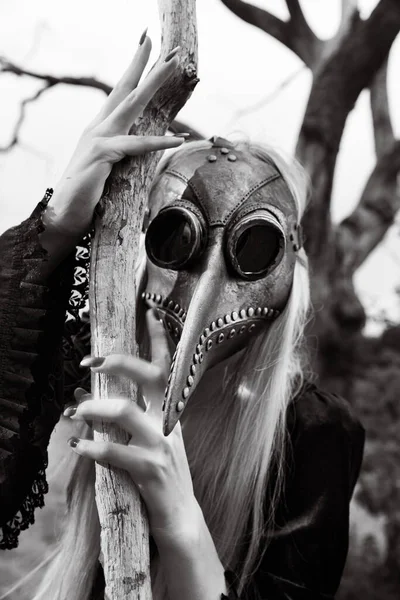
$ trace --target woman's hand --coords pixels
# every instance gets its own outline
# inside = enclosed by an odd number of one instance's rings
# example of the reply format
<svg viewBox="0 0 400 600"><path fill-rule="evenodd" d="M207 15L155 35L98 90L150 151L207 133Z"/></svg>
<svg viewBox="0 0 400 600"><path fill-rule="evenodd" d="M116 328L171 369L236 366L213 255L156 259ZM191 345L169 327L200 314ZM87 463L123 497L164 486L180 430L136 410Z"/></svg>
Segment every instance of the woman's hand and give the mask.
<svg viewBox="0 0 400 600"><path fill-rule="evenodd" d="M43 216L44 225L55 233L74 238L79 238L85 234L92 221L94 210L102 194L105 182L114 164L126 156L134 156L150 151L160 150L179 146L183 141L182 137L162 136L147 137L128 135L129 131L155 93L171 75L178 65L177 53L179 48L172 51L163 63L154 68L140 85L138 85L149 58L151 47L151 40L143 33L140 45L129 67L109 96L100 112L84 131L68 166L56 188L52 199Z"/></svg>
<svg viewBox="0 0 400 600"><path fill-rule="evenodd" d="M99 420L115 423L132 435L128 445L71 438L68 442L78 454L125 469L137 485L147 507L151 532L158 543L181 538L186 540L196 533L201 518L199 506L194 496L191 476L185 451L180 422L168 437L163 436L162 423L162 407L170 362L168 347L163 325L155 316L153 311L147 311L147 321L151 342L152 363L127 355L109 355L102 361L101 357L83 359L82 366L91 366L93 371L128 377L140 384L147 404L146 413L129 398L94 399L88 394L81 396L79 406L66 408L64 415L76 420Z"/></svg>

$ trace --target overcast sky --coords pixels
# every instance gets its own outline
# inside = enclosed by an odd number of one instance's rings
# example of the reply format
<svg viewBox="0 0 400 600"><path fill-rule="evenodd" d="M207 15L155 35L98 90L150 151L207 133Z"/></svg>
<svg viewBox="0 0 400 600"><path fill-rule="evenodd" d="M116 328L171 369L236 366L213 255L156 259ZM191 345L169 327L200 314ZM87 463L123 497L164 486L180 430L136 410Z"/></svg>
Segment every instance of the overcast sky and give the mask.
<svg viewBox="0 0 400 600"><path fill-rule="evenodd" d="M192 97L180 114L180 118L207 135L241 133L257 141L266 141L291 154L294 148L311 83L310 75L293 54L264 33L238 19L217 0L198 0L199 56L199 83ZM111 3L99 0L2 0L0 6L0 53L32 70L64 75L93 75L110 84L115 83L131 58L143 29L148 25L153 42L154 60L158 53L159 30L156 0L115 0ZM104 98L102 92L58 85L42 97L38 103L29 107L21 136L22 146L5 155L0 155L0 231L22 220L37 203L46 187L55 185L67 162L82 129L98 110ZM341 220L353 209L374 163L373 142L368 93L364 93L348 120L341 148L334 188L332 214L335 221ZM388 309L393 318L400 319L399 302L392 291L400 282L398 266L400 259L399 235L392 231L382 249L374 253L357 275L356 283L367 309L375 312L380 308ZM41 87L37 81L5 75L0 77L0 146L7 142L18 113L19 101ZM340 0L303 0L302 4L311 25L320 37L327 38L335 32L340 17ZM389 69L389 90L393 121L398 136L400 127L400 41L398 37L391 54ZM285 19L287 14L283 0L257 0L257 4ZM297 73L296 77L271 101L262 102L289 76ZM362 15L367 16L378 0L358 0ZM242 111L258 105L256 109L243 116Z"/></svg>

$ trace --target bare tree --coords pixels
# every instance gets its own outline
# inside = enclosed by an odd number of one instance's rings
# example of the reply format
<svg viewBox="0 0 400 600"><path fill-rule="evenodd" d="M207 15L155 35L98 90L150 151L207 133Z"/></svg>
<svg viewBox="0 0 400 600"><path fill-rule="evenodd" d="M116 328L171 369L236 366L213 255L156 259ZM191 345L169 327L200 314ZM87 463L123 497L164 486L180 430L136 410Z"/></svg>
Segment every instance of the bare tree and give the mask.
<svg viewBox="0 0 400 600"><path fill-rule="evenodd" d="M400 169L400 141L395 138L389 112L386 75L389 52L400 30L400 2L396 0L381 0L366 21L361 19L357 7L357 0L341 0L342 16L336 36L326 41L319 40L306 21L299 0L286 0L290 17L288 21L281 20L263 9L240 0L221 0L225 6L246 22L261 29L279 41L297 55L312 72L313 81L295 153L311 178L312 198L304 220L306 247L311 264L312 292L315 316L309 328L309 344L315 368L323 385L345 396L357 409L367 430L367 444L357 499L373 518L385 519L384 533L387 545L387 554L372 559L367 540L365 549L353 547L340 598L346 600L381 598L387 600L397 598L400 590L398 576L400 565L400 495L397 483L399 479L399 437L400 413L398 407L400 387L400 327L390 326L380 338L370 339L361 334L366 317L364 309L354 290L353 275L384 237L394 222L400 203L397 180ZM340 144L347 118L363 89L369 89L375 140L376 164L352 213L335 227L330 215L332 187Z"/></svg>
<svg viewBox="0 0 400 600"><path fill-rule="evenodd" d="M295 153L310 175L312 190L312 200L304 219L307 251L311 262L313 278L312 292L316 315L311 332L318 337L320 348L329 340L348 338L363 327L365 319L364 310L354 291L353 274L382 239L393 222L400 203L396 182L400 166L400 142L395 140L389 114L386 86L386 70L389 51L400 29L400 3L396 0L381 0L367 20L361 20L356 0L341 0L342 10L341 22L335 37L326 41L320 40L311 29L304 16L299 0L286 0L290 17L288 21L283 21L265 10L241 0L221 0L223 4L244 21L261 29L279 41L296 54L312 72L313 81ZM337 226L333 226L330 215L332 188L338 152L347 118L360 94L366 88L371 88L371 106L375 132L377 163L366 185L359 202L353 213ZM320 351L317 370L322 374L329 368L322 358L327 355Z"/></svg>

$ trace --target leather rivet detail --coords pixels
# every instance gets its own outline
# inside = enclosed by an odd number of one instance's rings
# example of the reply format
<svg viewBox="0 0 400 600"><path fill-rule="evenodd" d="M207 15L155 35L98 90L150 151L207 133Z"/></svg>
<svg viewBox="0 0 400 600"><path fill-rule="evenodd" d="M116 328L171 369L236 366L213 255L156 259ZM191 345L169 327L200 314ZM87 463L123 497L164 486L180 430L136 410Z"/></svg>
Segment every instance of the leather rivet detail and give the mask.
<svg viewBox="0 0 400 600"><path fill-rule="evenodd" d="M264 307L263 310L263 315L266 316L268 315L269 309L266 307Z"/></svg>
<svg viewBox="0 0 400 600"><path fill-rule="evenodd" d="M168 331L172 332L170 331L172 331L172 326L170 322L171 321L167 321L167 327Z"/></svg>
<svg viewBox="0 0 400 600"><path fill-rule="evenodd" d="M217 342L219 343L223 342L224 338L225 337L223 333L221 333L218 337Z"/></svg>
<svg viewBox="0 0 400 600"><path fill-rule="evenodd" d="M208 336L210 333L210 329L208 328L206 328L203 333L205 337L209 337Z"/></svg>
<svg viewBox="0 0 400 600"><path fill-rule="evenodd" d="M144 300L146 298L146 294L144 291L141 295L141 298Z"/></svg>
<svg viewBox="0 0 400 600"><path fill-rule="evenodd" d="M199 358L199 362L202 363L203 361L203 357L204 359L203 353L200 353Z"/></svg>
<svg viewBox="0 0 400 600"><path fill-rule="evenodd" d="M169 302L168 298L165 298L163 301L163 306L166 307L167 307Z"/></svg>
<svg viewBox="0 0 400 600"><path fill-rule="evenodd" d="M270 309L269 312L269 317L271 318L275 317L274 316L275 311L272 309Z"/></svg>
<svg viewBox="0 0 400 600"><path fill-rule="evenodd" d="M259 316L260 316L262 312L262 308L260 307L259 306L256 310L256 315Z"/></svg>
<svg viewBox="0 0 400 600"><path fill-rule="evenodd" d="M193 377L189 375L187 379L187 384L190 388L192 386L194 381Z"/></svg>
<svg viewBox="0 0 400 600"><path fill-rule="evenodd" d="M238 159L237 158L236 155L232 154L229 154L227 158L228 158L229 161L234 162Z"/></svg>
<svg viewBox="0 0 400 600"><path fill-rule="evenodd" d="M160 304L162 300L162 296L161 295L157 295L155 299L158 304Z"/></svg>
<svg viewBox="0 0 400 600"><path fill-rule="evenodd" d="M203 344L206 338L206 337L203 333L200 338L200 343Z"/></svg>
<svg viewBox="0 0 400 600"><path fill-rule="evenodd" d="M242 318L245 318L246 316L246 311L245 309L241 309L239 315L240 313L240 317Z"/></svg>
<svg viewBox="0 0 400 600"><path fill-rule="evenodd" d="M255 311L254 310L254 309L250 307L247 311L247 315L250 317L252 317L253 316Z"/></svg>
<svg viewBox="0 0 400 600"><path fill-rule="evenodd" d="M210 350L213 344L212 340L211 339L207 341L206 348L207 351Z"/></svg>
<svg viewBox="0 0 400 600"><path fill-rule="evenodd" d="M185 387L182 393L184 399L186 399L188 396L190 392L189 388L187 387Z"/></svg>
<svg viewBox="0 0 400 600"><path fill-rule="evenodd" d="M180 333L178 328L176 326L175 331L175 336L179 338L180 337Z"/></svg>
<svg viewBox="0 0 400 600"><path fill-rule="evenodd" d="M179 401L176 406L176 410L179 412L181 412L184 408L185 405L183 401Z"/></svg>
<svg viewBox="0 0 400 600"><path fill-rule="evenodd" d="M218 327L222 327L224 323L223 319L221 318L220 317L217 321L217 323Z"/></svg>
<svg viewBox="0 0 400 600"><path fill-rule="evenodd" d="M243 325L240 329L239 332L239 334L243 334L246 329L246 326Z"/></svg>
<svg viewBox="0 0 400 600"><path fill-rule="evenodd" d="M194 376L196 372L196 367L195 365L191 365L190 370L192 376Z"/></svg>
<svg viewBox="0 0 400 600"><path fill-rule="evenodd" d="M228 313L227 315L225 315L224 319L226 324L229 324L231 321L231 317Z"/></svg>
<svg viewBox="0 0 400 600"><path fill-rule="evenodd" d="M254 328L255 330L256 325L254 323L249 327L249 331L250 333L253 332Z"/></svg>
<svg viewBox="0 0 400 600"><path fill-rule="evenodd" d="M179 313L180 309L179 305L177 303L174 308L174 312L177 313Z"/></svg>
<svg viewBox="0 0 400 600"><path fill-rule="evenodd" d="M175 305L173 301L171 299L168 304L168 308L172 310L173 309Z"/></svg>
<svg viewBox="0 0 400 600"><path fill-rule="evenodd" d="M216 323L214 320L211 324L210 329L211 327L211 331L214 331L217 327Z"/></svg>
<svg viewBox="0 0 400 600"><path fill-rule="evenodd" d="M220 149L221 154L223 154L224 155L229 154L229 149L224 147Z"/></svg>
<svg viewBox="0 0 400 600"><path fill-rule="evenodd" d="M196 345L196 354L200 354L201 350L201 346L199 345L200 344Z"/></svg>
<svg viewBox="0 0 400 600"><path fill-rule="evenodd" d="M182 316L182 321L185 322L187 314L186 313L185 311Z"/></svg>
<svg viewBox="0 0 400 600"><path fill-rule="evenodd" d="M208 161L211 162L215 162L217 160L217 156L215 155L208 155L207 158Z"/></svg>
<svg viewBox="0 0 400 600"><path fill-rule="evenodd" d="M151 295L150 293L146 293L146 299L150 299Z"/></svg>
<svg viewBox="0 0 400 600"><path fill-rule="evenodd" d="M229 334L229 338L233 338L235 336L236 332L236 330L234 329L232 329Z"/></svg>
<svg viewBox="0 0 400 600"><path fill-rule="evenodd" d="M196 354L193 356L193 360L195 364L198 364L199 362L199 356L200 355Z"/></svg>
<svg viewBox="0 0 400 600"><path fill-rule="evenodd" d="M236 321L239 317L238 313L235 311L233 312L232 312L231 316L233 321Z"/></svg>

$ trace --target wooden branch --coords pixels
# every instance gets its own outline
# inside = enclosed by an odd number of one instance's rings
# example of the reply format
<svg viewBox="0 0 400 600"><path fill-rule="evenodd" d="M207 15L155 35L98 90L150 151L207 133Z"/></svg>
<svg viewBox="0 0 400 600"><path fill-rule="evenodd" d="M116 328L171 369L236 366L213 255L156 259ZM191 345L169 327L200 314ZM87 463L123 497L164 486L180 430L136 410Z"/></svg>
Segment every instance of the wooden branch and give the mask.
<svg viewBox="0 0 400 600"><path fill-rule="evenodd" d="M373 120L375 148L377 157L384 155L393 145L395 138L390 115L387 88L387 75L388 59L386 59L380 69L377 73L370 87L370 100L372 116Z"/></svg>
<svg viewBox="0 0 400 600"><path fill-rule="evenodd" d="M135 272L141 228L149 190L159 157L153 154L123 161L115 166L108 181L108 197L101 200L100 210L104 214L96 221L96 233L92 246L90 287L92 346L94 354L102 356L112 353L136 353L135 330L136 309ZM149 600L151 596L147 519L138 492L127 473L104 465L96 464L96 497L101 528L101 553L106 583L106 597L115 600ZM159 0L162 28L162 60L171 49L180 44L180 67L147 107L133 131L140 135L163 135L170 123L190 95L196 83L197 43L195 16L195 0ZM92 388L96 397L109 398L119 394L136 400L136 387L127 380L95 374ZM95 439L126 444L128 439L125 433L108 424L95 424Z"/></svg>
<svg viewBox="0 0 400 600"><path fill-rule="evenodd" d="M297 156L310 175L313 192L313 200L304 219L307 241L307 248L314 269L326 270L329 251L329 246L332 241L331 224L329 215L333 177L340 143L347 118L362 90L370 85L373 78L386 59L392 44L400 29L400 4L395 0L381 0L366 22L359 19L353 20L351 28L335 51L329 55L319 69L315 77L301 131L297 148Z"/></svg>
<svg viewBox="0 0 400 600"><path fill-rule="evenodd" d="M248 23L257 27L273 37L295 53L298 57L302 59L308 67L313 68L317 58L321 51L324 42L320 41L308 25L301 10L298 0L288 0L288 6L291 16L290 21L283 21L265 10L241 0L221 0L224 5L240 18Z"/></svg>
<svg viewBox="0 0 400 600"><path fill-rule="evenodd" d="M391 148L381 155L367 183L359 203L351 215L344 220L337 229L337 248L348 277L352 276L355 271L381 241L389 228L394 222L396 214L400 207L400 195L397 180L400 170L400 140L392 142Z"/></svg>

